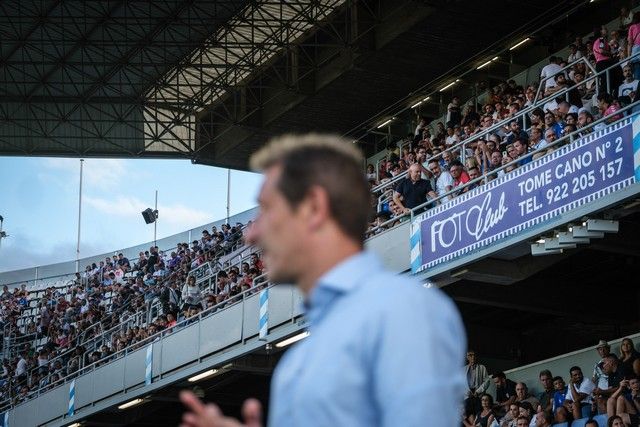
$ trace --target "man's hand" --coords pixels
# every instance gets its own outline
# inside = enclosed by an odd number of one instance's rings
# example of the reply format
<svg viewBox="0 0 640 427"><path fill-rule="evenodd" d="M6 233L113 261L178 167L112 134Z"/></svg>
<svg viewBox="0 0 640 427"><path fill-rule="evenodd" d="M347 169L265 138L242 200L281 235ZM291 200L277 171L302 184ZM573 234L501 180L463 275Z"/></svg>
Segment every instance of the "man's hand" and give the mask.
<svg viewBox="0 0 640 427"><path fill-rule="evenodd" d="M262 410L260 402L255 399L248 399L243 403L242 414L245 424L244 424L233 418L224 416L220 409L217 405L210 403L205 405L195 394L189 391L182 391L180 394L180 399L185 406L191 411L183 414L183 421L180 427L262 427Z"/></svg>

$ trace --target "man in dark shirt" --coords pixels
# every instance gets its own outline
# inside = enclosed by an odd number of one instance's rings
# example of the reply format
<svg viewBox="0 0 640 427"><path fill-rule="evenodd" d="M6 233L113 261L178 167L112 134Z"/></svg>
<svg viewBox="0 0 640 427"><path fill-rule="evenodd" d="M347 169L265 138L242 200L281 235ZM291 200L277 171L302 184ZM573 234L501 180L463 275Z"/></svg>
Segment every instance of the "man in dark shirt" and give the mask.
<svg viewBox="0 0 640 427"><path fill-rule="evenodd" d="M496 412L501 416L507 411L511 403L515 402L516 396L516 382L506 378L505 372L499 372L492 375L492 378L496 387Z"/></svg>
<svg viewBox="0 0 640 427"><path fill-rule="evenodd" d="M603 372L607 375L608 389L603 389L597 386L593 391L593 395L597 397L598 413L606 413L607 401L612 394L619 388L621 382L624 378L623 373L619 366L619 361L616 355L610 354L603 358L602 365Z"/></svg>
<svg viewBox="0 0 640 427"><path fill-rule="evenodd" d="M428 194L432 199L437 197L431 186L430 182L421 178L421 169L419 164L412 164L408 171L408 177L401 181L401 182L395 190L393 197L394 201L405 213L409 213L411 209L424 203Z"/></svg>
<svg viewBox="0 0 640 427"><path fill-rule="evenodd" d="M539 378L543 391L539 394L538 399L544 411L551 412L553 407L553 401L556 390L555 391L553 376L549 370L544 370L539 373Z"/></svg>

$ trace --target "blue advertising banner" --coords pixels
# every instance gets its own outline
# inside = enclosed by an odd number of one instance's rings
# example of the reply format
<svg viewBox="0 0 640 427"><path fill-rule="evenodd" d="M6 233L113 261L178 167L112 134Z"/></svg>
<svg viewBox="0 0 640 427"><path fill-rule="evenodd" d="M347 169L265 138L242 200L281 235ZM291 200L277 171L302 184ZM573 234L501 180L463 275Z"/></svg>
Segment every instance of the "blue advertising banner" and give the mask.
<svg viewBox="0 0 640 427"><path fill-rule="evenodd" d="M597 131L473 190L446 202L416 217L411 226L411 260L412 272L416 273L457 258L532 227L543 224L550 219L640 181L640 116L633 116L604 129Z"/></svg>

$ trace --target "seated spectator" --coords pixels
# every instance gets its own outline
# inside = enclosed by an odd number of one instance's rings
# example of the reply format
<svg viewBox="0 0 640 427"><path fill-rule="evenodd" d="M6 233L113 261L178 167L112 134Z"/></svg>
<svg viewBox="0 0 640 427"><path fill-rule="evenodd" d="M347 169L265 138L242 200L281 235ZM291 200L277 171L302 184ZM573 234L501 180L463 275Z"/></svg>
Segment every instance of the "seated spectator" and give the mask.
<svg viewBox="0 0 640 427"><path fill-rule="evenodd" d="M607 412L608 417L618 416L622 417L626 425L630 425L637 426L640 421L640 380L635 376L631 378L621 381L619 386L611 396L607 403Z"/></svg>
<svg viewBox="0 0 640 427"><path fill-rule="evenodd" d="M465 185L470 180L469 176L465 170L462 163L458 160L453 160L449 166L449 172L453 180L453 188L461 187ZM466 192L469 190L469 187L464 187L459 191L453 194L456 196Z"/></svg>
<svg viewBox="0 0 640 427"><path fill-rule="evenodd" d="M557 376L553 378L554 395L553 393L552 412L555 416L559 409L563 407L563 405L568 389L562 377L561 376ZM560 422L565 422L563 421L557 421Z"/></svg>
<svg viewBox="0 0 640 427"><path fill-rule="evenodd" d="M570 380L567 393L563 404L569 414L572 414L575 419L587 417L591 415L593 402L592 393L595 388L594 383L589 379L584 377L581 368L574 366L570 368Z"/></svg>
<svg viewBox="0 0 640 427"><path fill-rule="evenodd" d="M543 391L539 394L538 399L542 410L552 414L554 396L556 392L554 386L553 376L549 370L546 369L540 372L539 377L540 383Z"/></svg>
<svg viewBox="0 0 640 427"><path fill-rule="evenodd" d="M615 114L620 108L619 104L614 101L610 94L603 92L598 95L597 99L598 107L601 117L612 116L605 120L607 124L612 123L622 118L622 114Z"/></svg>
<svg viewBox="0 0 640 427"><path fill-rule="evenodd" d="M516 382L506 378L506 376L502 371L491 375L496 388L496 406L495 408L498 414L505 414L511 404L515 402L516 398Z"/></svg>
<svg viewBox="0 0 640 427"><path fill-rule="evenodd" d="M624 338L621 342L619 359L620 361L620 368L622 369L623 375L626 379L640 375L640 353L635 348L632 340L628 338Z"/></svg>
<svg viewBox="0 0 640 427"><path fill-rule="evenodd" d="M618 358L614 354L610 354L604 357L602 366L604 374L606 375L606 385L601 389L599 384L593 391L593 395L597 398L596 399L599 414L606 413L608 401L614 399L609 399L619 388L621 383L624 379L622 369L619 368ZM615 401L610 403L615 405ZM602 382L597 383L601 384Z"/></svg>
<svg viewBox="0 0 640 427"><path fill-rule="evenodd" d="M429 162L429 169L436 181L436 193L438 197L444 196L444 194L448 193L453 187L454 182L452 177L448 171L444 171L441 169L440 162L436 159L431 159ZM453 198L453 195L450 194L446 197L449 199ZM440 202L446 201L446 199L441 199Z"/></svg>
<svg viewBox="0 0 640 427"><path fill-rule="evenodd" d="M515 402L519 404L526 402L530 404L533 409L537 408L540 403L539 400L528 392L528 388L524 382L517 382L515 389L516 393L516 397Z"/></svg>
<svg viewBox="0 0 640 427"><path fill-rule="evenodd" d="M463 417L463 425L466 427L473 427L477 426L482 427L489 427L494 422L495 418L493 411L493 399L491 395L485 393L480 396L480 399L482 407L478 413L467 417Z"/></svg>
<svg viewBox="0 0 640 427"><path fill-rule="evenodd" d="M535 416L535 427L549 427L553 425L554 420L550 413L543 411L539 412L537 412Z"/></svg>
<svg viewBox="0 0 640 427"><path fill-rule="evenodd" d="M516 158L519 159L518 166L522 166L532 161L532 156L527 155L529 151L526 140L516 139L514 142L513 146Z"/></svg>

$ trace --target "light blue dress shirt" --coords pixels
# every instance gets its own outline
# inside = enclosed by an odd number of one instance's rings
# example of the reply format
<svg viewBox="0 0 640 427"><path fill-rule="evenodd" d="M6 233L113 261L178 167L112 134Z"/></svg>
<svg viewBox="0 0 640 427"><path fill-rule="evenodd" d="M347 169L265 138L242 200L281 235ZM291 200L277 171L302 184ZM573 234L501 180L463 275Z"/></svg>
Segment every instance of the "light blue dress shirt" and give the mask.
<svg viewBox="0 0 640 427"><path fill-rule="evenodd" d="M340 263L320 279L308 298L306 315L309 323L310 336L293 346L282 358L273 375L269 413L269 427L301 426L306 427L366 426L411 427L459 427L461 418L460 409L466 383L463 366L466 347L466 340L460 317L453 303L440 291L434 288L427 289L412 279L386 271L375 256L366 252L361 252Z"/></svg>

